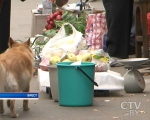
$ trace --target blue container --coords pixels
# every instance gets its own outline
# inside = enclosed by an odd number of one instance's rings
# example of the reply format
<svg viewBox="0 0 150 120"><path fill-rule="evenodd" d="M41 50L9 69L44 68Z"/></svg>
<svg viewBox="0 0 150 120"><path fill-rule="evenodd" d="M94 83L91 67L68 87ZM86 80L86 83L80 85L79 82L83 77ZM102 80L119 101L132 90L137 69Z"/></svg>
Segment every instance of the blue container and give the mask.
<svg viewBox="0 0 150 120"><path fill-rule="evenodd" d="M94 90L94 83L85 75L78 69L76 68L78 67L84 71L92 80L94 80L95 72L95 64L90 62L82 62L82 64L80 66L76 65L69 65L73 62L59 62L61 63L57 63L57 67L58 81L58 88L59 104L62 106L90 106L93 104Z"/></svg>

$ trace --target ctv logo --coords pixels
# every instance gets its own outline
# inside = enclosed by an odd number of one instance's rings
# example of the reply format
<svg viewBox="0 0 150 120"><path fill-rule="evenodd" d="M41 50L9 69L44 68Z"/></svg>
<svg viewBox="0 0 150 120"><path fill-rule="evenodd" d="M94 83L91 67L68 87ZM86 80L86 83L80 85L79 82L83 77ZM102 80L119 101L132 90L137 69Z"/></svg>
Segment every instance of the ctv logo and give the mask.
<svg viewBox="0 0 150 120"><path fill-rule="evenodd" d="M126 115L136 115L140 112L139 108L140 110L141 102L121 102L121 109L126 110L127 110Z"/></svg>

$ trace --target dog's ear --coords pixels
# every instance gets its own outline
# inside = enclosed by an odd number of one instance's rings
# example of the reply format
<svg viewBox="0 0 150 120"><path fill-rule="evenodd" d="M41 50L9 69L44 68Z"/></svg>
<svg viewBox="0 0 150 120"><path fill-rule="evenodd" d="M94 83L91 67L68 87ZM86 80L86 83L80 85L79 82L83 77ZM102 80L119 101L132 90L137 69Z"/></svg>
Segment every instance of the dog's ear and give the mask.
<svg viewBox="0 0 150 120"><path fill-rule="evenodd" d="M10 36L8 44L9 48L12 48L13 45L17 43L18 42L14 41Z"/></svg>
<svg viewBox="0 0 150 120"><path fill-rule="evenodd" d="M25 43L26 45L30 46L30 37Z"/></svg>

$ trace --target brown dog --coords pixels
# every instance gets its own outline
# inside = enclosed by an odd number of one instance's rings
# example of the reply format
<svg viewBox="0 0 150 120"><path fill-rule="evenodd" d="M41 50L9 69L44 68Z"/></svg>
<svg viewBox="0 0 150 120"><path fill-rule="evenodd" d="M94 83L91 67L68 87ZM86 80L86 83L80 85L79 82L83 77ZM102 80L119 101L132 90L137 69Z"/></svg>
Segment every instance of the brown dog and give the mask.
<svg viewBox="0 0 150 120"><path fill-rule="evenodd" d="M19 43L15 41L10 38L9 43L8 42L9 48L4 53L0 54L0 92L29 92L30 80L32 79L34 63L33 56L33 54L30 48L30 39L25 42L21 43ZM15 111L15 100L7 100L7 106L10 107L11 117L15 117L14 118L18 117L18 115ZM25 110L29 110L28 104L28 100L23 100L23 109ZM3 100L0 100L0 114L2 114L4 113Z"/></svg>

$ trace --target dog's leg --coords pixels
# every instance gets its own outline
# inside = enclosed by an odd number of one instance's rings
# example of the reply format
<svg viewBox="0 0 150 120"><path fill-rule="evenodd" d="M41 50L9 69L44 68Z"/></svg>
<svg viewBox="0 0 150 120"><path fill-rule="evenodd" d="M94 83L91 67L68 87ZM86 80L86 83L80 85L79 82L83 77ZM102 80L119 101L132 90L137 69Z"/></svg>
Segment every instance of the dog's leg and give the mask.
<svg viewBox="0 0 150 120"><path fill-rule="evenodd" d="M4 113L3 100L0 100L0 114L3 114Z"/></svg>
<svg viewBox="0 0 150 120"><path fill-rule="evenodd" d="M11 116L12 118L16 118L20 115L15 112L15 100L10 100L10 106Z"/></svg>
<svg viewBox="0 0 150 120"><path fill-rule="evenodd" d="M29 110L30 108L28 106L28 102L30 101L26 100L23 100L23 110ZM28 87L22 92L29 92L30 86L28 84Z"/></svg>

